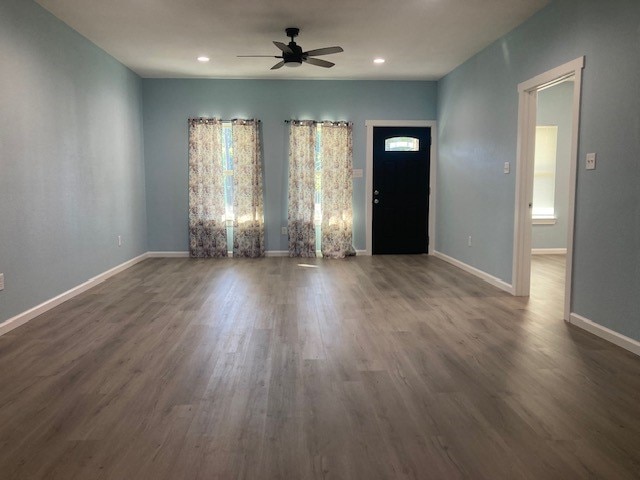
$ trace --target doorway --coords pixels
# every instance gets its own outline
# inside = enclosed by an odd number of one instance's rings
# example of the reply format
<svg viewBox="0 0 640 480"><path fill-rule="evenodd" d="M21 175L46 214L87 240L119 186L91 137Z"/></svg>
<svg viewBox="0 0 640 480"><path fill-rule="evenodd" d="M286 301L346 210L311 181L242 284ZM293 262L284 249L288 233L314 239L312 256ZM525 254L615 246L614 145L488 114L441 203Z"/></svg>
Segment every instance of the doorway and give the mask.
<svg viewBox="0 0 640 480"><path fill-rule="evenodd" d="M529 296L532 291L532 253L560 254L567 253L564 260L557 257L536 257L534 265L534 275L544 275L550 271L553 278L564 277L562 281L556 281L552 291L562 291L565 295L557 302L565 320L569 320L571 299L572 265L579 121L582 70L585 64L582 57L549 71L519 85L518 159L517 164L513 274L513 288L516 296ZM570 90L563 103L570 111L561 113L566 117L562 121L557 111L558 98L568 93L564 90ZM559 146L563 159L568 165L558 168ZM544 295L544 289L539 289L540 285L547 285L544 281L535 287L538 294ZM568 181L560 186L556 180L565 177ZM560 122L564 125L562 129L565 140L560 139ZM549 106L544 106L540 103L543 98ZM554 115L557 120L550 120Z"/></svg>
<svg viewBox="0 0 640 480"><path fill-rule="evenodd" d="M373 191L372 254L419 254L428 252L428 219L431 131L430 127L375 127L373 134Z"/></svg>
<svg viewBox="0 0 640 480"><path fill-rule="evenodd" d="M571 75L537 91L536 125L534 163L532 213L531 301L537 304L552 317L563 309L566 272L567 231L569 179L571 154L572 110L575 77Z"/></svg>
<svg viewBox="0 0 640 480"><path fill-rule="evenodd" d="M384 229L385 233L376 238L376 254L385 253L433 253L435 233L435 205L437 154L437 122L428 120L366 120L367 143L366 160L365 211L366 255L373 255L374 213L379 207L388 208L386 220L384 210L376 211L376 231ZM404 192L399 188L404 179L422 191L414 196L424 202L417 207L424 209L424 213L398 212L399 206L409 204L407 198L394 199L388 198L393 203L383 203L384 189L374 187L374 134L376 130L386 138L378 139L378 151L382 150L382 157L378 157L377 179L387 191L389 196L404 196ZM413 224L413 232L407 233L395 230L400 227L397 221L389 220L390 212L394 211L410 220L402 223ZM422 158L422 170L409 180L404 172L396 175L397 171L419 167L417 159ZM393 245L403 237L417 239L414 245ZM402 160L403 153L415 156L412 160ZM399 165L393 166L393 159L400 160ZM388 175L384 175L385 169L391 170ZM385 148L397 150L385 152ZM415 184L421 176L420 185ZM385 157L385 153L396 157ZM377 189L379 195L373 195ZM378 204L374 202L377 196ZM384 142L388 140L386 148ZM418 217L417 223L414 217Z"/></svg>

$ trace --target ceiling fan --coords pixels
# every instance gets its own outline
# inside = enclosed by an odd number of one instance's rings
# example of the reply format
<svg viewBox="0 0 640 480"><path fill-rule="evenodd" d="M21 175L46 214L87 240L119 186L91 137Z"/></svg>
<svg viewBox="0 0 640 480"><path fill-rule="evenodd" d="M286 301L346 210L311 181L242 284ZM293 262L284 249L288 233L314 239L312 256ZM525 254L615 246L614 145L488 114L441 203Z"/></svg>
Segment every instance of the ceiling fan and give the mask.
<svg viewBox="0 0 640 480"><path fill-rule="evenodd" d="M293 40L299 35L299 28L285 28L286 35L292 39L288 45L282 42L274 41L274 45L282 51L282 56L262 55L240 55L237 57L261 57L280 58L282 60L273 66L271 70L279 69L283 66L292 67L299 67L303 62L326 68L334 67L334 63L312 57L343 52L342 48L338 46L328 47L303 52L302 48Z"/></svg>

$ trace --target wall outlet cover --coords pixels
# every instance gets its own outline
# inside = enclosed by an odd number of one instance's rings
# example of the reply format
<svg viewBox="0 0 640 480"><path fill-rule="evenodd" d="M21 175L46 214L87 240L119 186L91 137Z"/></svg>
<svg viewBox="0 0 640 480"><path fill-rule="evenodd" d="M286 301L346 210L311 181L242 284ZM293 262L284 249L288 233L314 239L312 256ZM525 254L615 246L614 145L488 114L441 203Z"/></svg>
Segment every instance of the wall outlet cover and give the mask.
<svg viewBox="0 0 640 480"><path fill-rule="evenodd" d="M505 162L504 164L504 168L503 170L504 174L509 174L510 172L510 162Z"/></svg>
<svg viewBox="0 0 640 480"><path fill-rule="evenodd" d="M596 157L597 157L596 153L588 153L586 156L586 169L589 170L595 170L596 166Z"/></svg>
<svg viewBox="0 0 640 480"><path fill-rule="evenodd" d="M287 227L282 227L281 230L281 234L283 235L287 235L288 231L287 232Z"/></svg>
<svg viewBox="0 0 640 480"><path fill-rule="evenodd" d="M0 273L0 291L3 290L4 290L4 274Z"/></svg>

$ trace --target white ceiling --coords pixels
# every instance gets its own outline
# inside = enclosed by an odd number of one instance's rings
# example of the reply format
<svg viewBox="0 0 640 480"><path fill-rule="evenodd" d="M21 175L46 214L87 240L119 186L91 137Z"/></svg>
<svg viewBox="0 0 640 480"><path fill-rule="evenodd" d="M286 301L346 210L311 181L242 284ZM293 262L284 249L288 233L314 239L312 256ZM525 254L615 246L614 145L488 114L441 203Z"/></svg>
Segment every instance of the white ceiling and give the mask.
<svg viewBox="0 0 640 480"><path fill-rule="evenodd" d="M518 25L550 1L543 0L231 0L36 0L39 4L143 77L254 78L402 79L431 80L440 78L492 42ZM270 67L279 60L268 58L237 58L236 55L256 54L279 55L272 40L287 42L284 27L299 27L301 31L297 41L304 50L336 45L342 46L346 52L320 57L337 64L329 70L307 64L295 69L286 68L271 71ZM210 56L211 62L203 65L195 60L200 55ZM372 63L373 57L385 57L386 63L378 66Z"/></svg>

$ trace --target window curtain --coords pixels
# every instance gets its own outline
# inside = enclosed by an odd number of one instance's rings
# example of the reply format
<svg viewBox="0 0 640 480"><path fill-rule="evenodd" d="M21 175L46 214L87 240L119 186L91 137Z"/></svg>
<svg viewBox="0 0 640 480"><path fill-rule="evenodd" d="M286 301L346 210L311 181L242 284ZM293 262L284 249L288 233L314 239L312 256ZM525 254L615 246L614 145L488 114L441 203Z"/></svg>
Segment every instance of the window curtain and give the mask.
<svg viewBox="0 0 640 480"><path fill-rule="evenodd" d="M353 188L352 183L352 125L342 122L338 123L324 122L322 126L321 157L322 161L322 192L321 196L322 210L321 237L321 249L323 257L340 258L356 254L352 243L353 210L352 205Z"/></svg>
<svg viewBox="0 0 640 480"><path fill-rule="evenodd" d="M314 204L315 190L315 163L316 129L314 122L296 121L290 121L289 151L288 194L288 223L289 257L316 257L315 246Z"/></svg>
<svg viewBox="0 0 640 480"><path fill-rule="evenodd" d="M221 146L222 136L222 125L219 119L189 119L189 241L190 256L195 258L216 257L227 257L227 243L223 183L222 150Z"/></svg>
<svg viewBox="0 0 640 480"><path fill-rule="evenodd" d="M233 256L254 258L264 256L264 227L261 152L259 122L255 120L233 120L232 125L233 168L234 166L233 183L234 192L233 205L234 216L233 227Z"/></svg>

